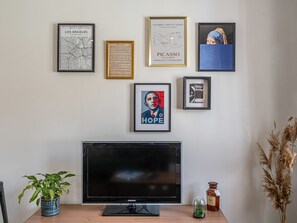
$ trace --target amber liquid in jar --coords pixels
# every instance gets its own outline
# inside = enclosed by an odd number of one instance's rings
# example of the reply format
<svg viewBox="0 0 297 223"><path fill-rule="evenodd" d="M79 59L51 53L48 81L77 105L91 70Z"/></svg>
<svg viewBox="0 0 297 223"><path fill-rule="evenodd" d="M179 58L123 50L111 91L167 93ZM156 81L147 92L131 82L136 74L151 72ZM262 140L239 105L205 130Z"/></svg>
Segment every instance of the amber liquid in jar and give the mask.
<svg viewBox="0 0 297 223"><path fill-rule="evenodd" d="M210 211L219 211L220 201L220 193L217 189L217 182L209 182L209 189L206 191L207 195L207 210Z"/></svg>

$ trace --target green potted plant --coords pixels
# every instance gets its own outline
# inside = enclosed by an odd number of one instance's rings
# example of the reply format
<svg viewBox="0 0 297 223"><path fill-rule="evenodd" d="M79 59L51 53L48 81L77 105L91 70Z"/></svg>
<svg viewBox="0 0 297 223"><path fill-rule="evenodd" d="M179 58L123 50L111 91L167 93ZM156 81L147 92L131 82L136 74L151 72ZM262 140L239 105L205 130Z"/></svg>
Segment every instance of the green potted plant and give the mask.
<svg viewBox="0 0 297 223"><path fill-rule="evenodd" d="M60 196L64 193L69 194L69 189L70 183L64 180L67 178L75 176L75 174L70 173L66 171L62 171L55 173L38 173L34 175L27 175L23 176L29 180L28 185L24 188L22 192L18 197L18 201L20 204L22 197L23 199L24 193L28 190L34 190L34 191L28 203L35 201L37 206L41 203L41 215L46 216L51 216L59 214L60 210Z"/></svg>

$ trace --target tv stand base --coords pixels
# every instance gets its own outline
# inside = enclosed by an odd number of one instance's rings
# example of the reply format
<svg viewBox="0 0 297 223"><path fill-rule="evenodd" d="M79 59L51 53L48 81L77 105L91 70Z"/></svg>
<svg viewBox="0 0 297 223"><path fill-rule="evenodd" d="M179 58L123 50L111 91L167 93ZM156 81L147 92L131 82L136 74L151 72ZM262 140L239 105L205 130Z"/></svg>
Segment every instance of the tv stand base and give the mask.
<svg viewBox="0 0 297 223"><path fill-rule="evenodd" d="M103 216L159 216L160 214L160 209L159 205L140 205L130 204L128 205L107 205L102 215Z"/></svg>

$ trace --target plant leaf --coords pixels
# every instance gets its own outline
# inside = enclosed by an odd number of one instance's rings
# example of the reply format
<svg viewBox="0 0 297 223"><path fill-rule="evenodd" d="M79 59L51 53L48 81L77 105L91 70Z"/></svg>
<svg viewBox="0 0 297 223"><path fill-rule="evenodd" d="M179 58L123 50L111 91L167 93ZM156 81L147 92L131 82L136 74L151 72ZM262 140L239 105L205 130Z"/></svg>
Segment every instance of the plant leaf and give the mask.
<svg viewBox="0 0 297 223"><path fill-rule="evenodd" d="M23 190L21 194L18 195L18 203L20 203L22 198L23 198L25 191L32 188L32 186L31 185L27 185Z"/></svg>
<svg viewBox="0 0 297 223"><path fill-rule="evenodd" d="M68 174L63 178L66 179L64 178L74 177L76 175L74 174Z"/></svg>
<svg viewBox="0 0 297 223"><path fill-rule="evenodd" d="M64 182L60 184L63 186L63 187L72 185L68 182Z"/></svg>
<svg viewBox="0 0 297 223"><path fill-rule="evenodd" d="M36 205L39 206L40 200L40 199L39 197L36 201Z"/></svg>
<svg viewBox="0 0 297 223"><path fill-rule="evenodd" d="M55 194L54 190L51 189L49 190L50 200L53 200L55 195Z"/></svg>
<svg viewBox="0 0 297 223"><path fill-rule="evenodd" d="M33 181L37 181L37 178L35 176L31 175L29 176L25 175L24 177L28 179Z"/></svg>
<svg viewBox="0 0 297 223"><path fill-rule="evenodd" d="M41 190L41 188L37 188L31 197L29 201L30 203L34 201L37 197L39 194Z"/></svg>
<svg viewBox="0 0 297 223"><path fill-rule="evenodd" d="M64 175L68 173L67 171L61 171L56 174L60 175Z"/></svg>

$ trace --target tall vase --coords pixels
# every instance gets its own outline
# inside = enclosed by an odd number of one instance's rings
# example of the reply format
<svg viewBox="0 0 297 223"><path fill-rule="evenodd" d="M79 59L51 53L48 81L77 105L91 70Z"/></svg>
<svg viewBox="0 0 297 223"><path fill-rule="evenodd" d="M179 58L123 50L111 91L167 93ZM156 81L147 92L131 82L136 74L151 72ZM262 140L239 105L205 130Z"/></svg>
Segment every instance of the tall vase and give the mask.
<svg viewBox="0 0 297 223"><path fill-rule="evenodd" d="M60 213L60 197L56 197L52 200L46 200L42 198L41 201L41 215L44 216L52 216L56 215Z"/></svg>

